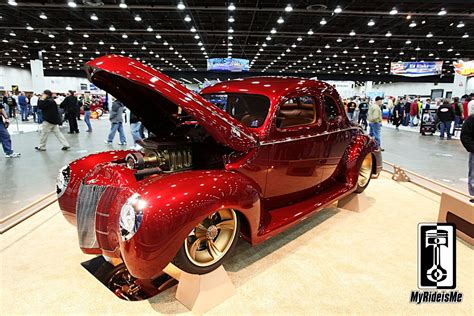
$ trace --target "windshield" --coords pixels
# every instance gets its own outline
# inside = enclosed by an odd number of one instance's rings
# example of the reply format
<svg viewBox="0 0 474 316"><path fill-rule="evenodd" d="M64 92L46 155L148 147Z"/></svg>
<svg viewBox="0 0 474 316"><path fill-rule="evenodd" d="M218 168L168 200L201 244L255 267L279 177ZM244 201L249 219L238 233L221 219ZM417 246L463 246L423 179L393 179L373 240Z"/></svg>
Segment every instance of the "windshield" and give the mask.
<svg viewBox="0 0 474 316"><path fill-rule="evenodd" d="M201 95L206 99L239 121L247 127L256 128L260 127L264 122L267 116L270 106L270 102L267 97L260 95L231 93L227 94L213 94Z"/></svg>

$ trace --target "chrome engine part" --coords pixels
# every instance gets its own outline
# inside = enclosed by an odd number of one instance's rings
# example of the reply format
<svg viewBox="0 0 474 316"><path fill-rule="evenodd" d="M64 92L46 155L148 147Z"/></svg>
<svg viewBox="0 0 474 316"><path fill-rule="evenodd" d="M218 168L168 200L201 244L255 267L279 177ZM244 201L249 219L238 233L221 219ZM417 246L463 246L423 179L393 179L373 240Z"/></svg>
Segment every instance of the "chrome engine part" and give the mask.
<svg viewBox="0 0 474 316"><path fill-rule="evenodd" d="M153 148L146 147L142 152L136 152L128 154L126 158L127 168L140 170L148 168L159 168L163 172L172 172L190 169L192 168L192 152L189 146L170 145L168 144L163 145L161 144Z"/></svg>

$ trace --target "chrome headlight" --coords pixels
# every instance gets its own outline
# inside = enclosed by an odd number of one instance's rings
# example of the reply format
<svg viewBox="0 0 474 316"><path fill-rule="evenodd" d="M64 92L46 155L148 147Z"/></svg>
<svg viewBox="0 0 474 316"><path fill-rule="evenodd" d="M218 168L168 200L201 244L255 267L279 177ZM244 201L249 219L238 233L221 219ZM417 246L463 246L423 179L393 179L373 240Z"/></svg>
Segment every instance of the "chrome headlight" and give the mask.
<svg viewBox="0 0 474 316"><path fill-rule="evenodd" d="M56 189L58 198L62 196L64 193L70 180L70 169L69 165L64 165L59 171L56 182Z"/></svg>
<svg viewBox="0 0 474 316"><path fill-rule="evenodd" d="M146 206L146 202L140 198L139 194L135 193L128 199L121 209L119 223L121 235L123 240L128 240L132 238L139 228L141 224L143 217L143 211Z"/></svg>

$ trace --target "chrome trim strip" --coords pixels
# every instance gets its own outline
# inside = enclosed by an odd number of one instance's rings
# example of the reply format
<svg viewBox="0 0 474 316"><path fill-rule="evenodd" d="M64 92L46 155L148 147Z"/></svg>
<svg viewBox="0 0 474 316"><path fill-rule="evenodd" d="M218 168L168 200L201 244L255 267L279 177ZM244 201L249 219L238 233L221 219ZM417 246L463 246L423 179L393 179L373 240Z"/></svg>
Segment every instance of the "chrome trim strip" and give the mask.
<svg viewBox="0 0 474 316"><path fill-rule="evenodd" d="M338 129L330 132L326 131L322 133L311 135L307 135L296 137L290 138L286 138L279 140L264 141L260 142L260 146L270 145L289 142L301 140L305 140L311 138L319 137L321 136L325 136L336 133L351 130L359 129L359 127L350 127L348 128L342 129Z"/></svg>
<svg viewBox="0 0 474 316"><path fill-rule="evenodd" d="M109 217L109 214L98 212L96 212L96 214L104 217Z"/></svg>
<svg viewBox="0 0 474 316"><path fill-rule="evenodd" d="M96 232L103 235L108 235L108 233L106 232L101 231L96 229Z"/></svg>

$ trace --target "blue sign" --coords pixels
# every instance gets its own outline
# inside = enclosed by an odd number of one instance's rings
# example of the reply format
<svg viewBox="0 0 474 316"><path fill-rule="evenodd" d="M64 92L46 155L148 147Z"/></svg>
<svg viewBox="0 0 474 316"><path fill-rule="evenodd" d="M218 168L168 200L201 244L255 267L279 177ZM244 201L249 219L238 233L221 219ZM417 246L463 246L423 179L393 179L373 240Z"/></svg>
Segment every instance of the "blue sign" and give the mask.
<svg viewBox="0 0 474 316"><path fill-rule="evenodd" d="M390 73L394 75L398 75L412 77L439 75L442 73L442 69L443 61L434 61L432 62L391 62L391 68Z"/></svg>
<svg viewBox="0 0 474 316"><path fill-rule="evenodd" d="M231 58L209 58L207 61L207 71L225 71L236 72L249 71L249 59Z"/></svg>

